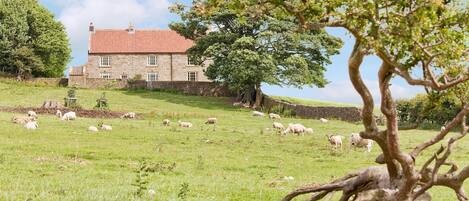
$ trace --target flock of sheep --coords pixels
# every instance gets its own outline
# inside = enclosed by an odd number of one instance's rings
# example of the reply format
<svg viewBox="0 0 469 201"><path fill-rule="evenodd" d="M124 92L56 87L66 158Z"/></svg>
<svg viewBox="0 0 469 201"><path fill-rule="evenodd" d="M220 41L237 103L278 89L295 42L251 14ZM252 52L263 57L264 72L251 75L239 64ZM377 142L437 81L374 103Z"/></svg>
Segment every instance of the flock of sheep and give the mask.
<svg viewBox="0 0 469 201"><path fill-rule="evenodd" d="M298 135L311 134L314 132L312 128L308 128L301 124L297 123L291 123L285 128L283 124L273 121L272 127L274 130L284 135L291 133ZM28 111L26 116L15 116L11 119L13 123L22 124L26 129L33 130L38 129L38 115L33 111ZM366 147L368 152L371 152L373 141L371 140L361 138L358 133L352 133L350 137L350 146L362 148ZM338 135L326 135L329 142L335 149L342 149L344 136ZM67 121L76 120L77 116L75 112L71 111L64 114L59 110L56 111L56 116L63 121ZM113 127L99 122L98 127L94 126L89 126L87 131L94 132L98 132L99 130L106 131L111 131ZM136 113L132 112L128 112L120 117L124 119L136 119ZM184 128L190 128L194 125L190 122L178 121L178 126ZM217 123L217 118L212 117L207 119L206 124L214 125L214 130ZM270 119L274 120L281 119L281 115L270 113L268 115ZM254 111L251 114L256 117L264 117L267 115L262 112ZM169 119L163 119L163 126L170 126L171 122ZM321 118L319 122L328 123L328 119Z"/></svg>

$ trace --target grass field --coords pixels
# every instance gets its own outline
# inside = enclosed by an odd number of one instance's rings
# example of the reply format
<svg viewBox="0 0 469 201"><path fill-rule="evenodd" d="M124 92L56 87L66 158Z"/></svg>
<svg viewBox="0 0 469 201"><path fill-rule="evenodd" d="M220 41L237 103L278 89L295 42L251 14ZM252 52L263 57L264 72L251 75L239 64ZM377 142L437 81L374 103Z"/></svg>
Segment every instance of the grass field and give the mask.
<svg viewBox="0 0 469 201"><path fill-rule="evenodd" d="M111 109L118 111L133 111L147 114L146 120L94 119L81 118L71 122L61 122L56 117L39 115L39 130L29 131L18 125L10 123L11 113L0 113L0 200L55 200L59 201L78 200L173 200L222 201L279 200L283 195L299 186L313 182L325 182L360 168L372 165L375 158L379 153L376 148L369 154L361 150L352 150L345 146L343 151L331 151L324 134L337 133L348 136L353 132L358 132L363 126L334 120L324 125L317 120L295 119L281 119L281 123L298 122L315 129L315 134L300 137L291 135L283 137L264 129L273 123L269 119L252 117L249 110L231 107L228 99L188 96L159 92L127 91L106 91ZM40 106L45 99L61 100L65 96L67 88L36 87L0 82L0 106ZM151 170L144 179L149 182L145 186L157 193L153 196L146 193L140 198L134 195L137 189L134 185L139 174L135 172L144 161ZM416 144L433 135L434 131L413 130L400 133L403 148L410 149ZM102 90L78 90L77 94L80 102L86 108L92 108ZM469 141L463 140L458 145L452 159L462 165L469 164ZM172 117L173 122L179 119L194 122L194 128L163 127L160 122L164 117ZM453 193L445 188L432 189L433 200L455 200ZM87 127L100 121L112 125L114 130L110 132L88 133ZM218 117L219 121L216 131L202 123L210 116ZM286 176L295 177L292 181L282 180ZM426 159L433 153L425 152ZM337 200L338 192L332 200Z"/></svg>

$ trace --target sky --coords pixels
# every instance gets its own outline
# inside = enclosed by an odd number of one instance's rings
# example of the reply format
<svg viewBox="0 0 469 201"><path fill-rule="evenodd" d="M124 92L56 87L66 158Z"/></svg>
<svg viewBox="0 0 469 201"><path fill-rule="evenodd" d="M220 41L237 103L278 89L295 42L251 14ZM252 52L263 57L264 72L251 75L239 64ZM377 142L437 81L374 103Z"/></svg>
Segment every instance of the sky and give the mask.
<svg viewBox="0 0 469 201"><path fill-rule="evenodd" d="M131 23L137 28L168 29L168 24L179 20L178 16L170 13L168 7L177 1L171 0L39 0L40 3L54 13L56 19L64 24L70 40L73 58L68 67L81 65L87 62L88 36L88 25L92 21L97 29L106 28L113 28L124 29ZM300 89L290 87L286 87L263 85L263 92L269 95L287 96L337 102L352 103L360 104L361 100L357 93L354 89L348 77L347 65L348 57L352 50L354 42L353 38L343 29L336 28L326 30L331 34L340 38L344 41L344 45L339 54L331 58L332 64L328 65L325 76L330 83L325 88L307 87ZM369 56L365 58L362 67L362 76L366 84L368 84L377 104L379 104L379 90L377 78L377 72L380 65L380 60L375 56ZM424 89L417 87L412 87L408 85L401 79L394 79L391 88L395 98L408 98L412 97L417 93L422 93ZM190 0L178 1L190 5Z"/></svg>

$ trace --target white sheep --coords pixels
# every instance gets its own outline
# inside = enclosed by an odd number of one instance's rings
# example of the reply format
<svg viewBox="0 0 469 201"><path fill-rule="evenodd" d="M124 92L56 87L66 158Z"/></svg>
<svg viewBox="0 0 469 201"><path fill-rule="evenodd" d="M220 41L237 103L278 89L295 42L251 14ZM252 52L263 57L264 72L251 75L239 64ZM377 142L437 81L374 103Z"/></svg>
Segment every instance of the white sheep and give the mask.
<svg viewBox="0 0 469 201"><path fill-rule="evenodd" d="M136 113L132 112L127 112L129 113L126 113L120 117L123 119L135 119L136 117Z"/></svg>
<svg viewBox="0 0 469 201"><path fill-rule="evenodd" d="M34 121L34 118L33 117L25 116L15 116L10 120L14 123L19 124L26 124L26 123Z"/></svg>
<svg viewBox="0 0 469 201"><path fill-rule="evenodd" d="M284 136L285 135L291 132L298 135L304 134L305 130L306 132L306 127L301 124L292 124L290 123L286 130L283 131Z"/></svg>
<svg viewBox="0 0 469 201"><path fill-rule="evenodd" d="M320 118L320 122L323 123L328 123L329 120L328 120L324 118Z"/></svg>
<svg viewBox="0 0 469 201"><path fill-rule="evenodd" d="M339 135L326 135L330 144L334 146L335 149L340 148L342 149L342 138L344 138L343 136Z"/></svg>
<svg viewBox="0 0 469 201"><path fill-rule="evenodd" d="M30 130L34 130L38 128L38 123L35 121L29 121L31 122L27 122L24 126L26 129Z"/></svg>
<svg viewBox="0 0 469 201"><path fill-rule="evenodd" d="M233 106L242 106L243 103L241 102L235 102L234 101Z"/></svg>
<svg viewBox="0 0 469 201"><path fill-rule="evenodd" d="M357 133L352 133L350 139L350 145L354 147L360 147L358 148L365 147L367 148L367 152L371 152L373 141L369 139L364 139Z"/></svg>
<svg viewBox="0 0 469 201"><path fill-rule="evenodd" d="M277 114L273 113L269 113L269 118L272 119L281 119L281 116Z"/></svg>
<svg viewBox="0 0 469 201"><path fill-rule="evenodd" d="M66 121L75 120L77 118L76 113L71 111L66 113L62 115L62 113L58 110L57 114L58 114L62 121Z"/></svg>
<svg viewBox="0 0 469 201"><path fill-rule="evenodd" d="M441 131L446 130L446 128L447 127L443 126L441 127Z"/></svg>
<svg viewBox="0 0 469 201"><path fill-rule="evenodd" d="M272 127L277 130L284 130L285 129L284 125L278 122L273 122Z"/></svg>
<svg viewBox="0 0 469 201"><path fill-rule="evenodd" d="M305 133L309 134L313 134L314 132L315 131L311 128L306 128L305 131Z"/></svg>
<svg viewBox="0 0 469 201"><path fill-rule="evenodd" d="M164 119L163 122L163 126L170 126L171 121L168 119Z"/></svg>
<svg viewBox="0 0 469 201"><path fill-rule="evenodd" d="M56 116L59 118L63 117L62 116L62 112L59 110L56 111Z"/></svg>
<svg viewBox="0 0 469 201"><path fill-rule="evenodd" d="M94 126L89 126L88 129L89 132L98 132L98 128Z"/></svg>
<svg viewBox="0 0 469 201"><path fill-rule="evenodd" d="M264 117L266 115L262 112L257 111L253 111L252 114L254 116L260 117Z"/></svg>
<svg viewBox="0 0 469 201"><path fill-rule="evenodd" d="M186 128L190 128L194 125L191 124L193 123L187 122L178 121L180 127Z"/></svg>
<svg viewBox="0 0 469 201"><path fill-rule="evenodd" d="M27 113L29 117L31 117L35 119L39 118L38 117L35 111L28 111Z"/></svg>
<svg viewBox="0 0 469 201"><path fill-rule="evenodd" d="M215 118L211 117L213 118L208 118L206 122L204 123L207 124L216 124L217 122L217 118Z"/></svg>
<svg viewBox="0 0 469 201"><path fill-rule="evenodd" d="M108 131L112 131L112 126L103 124L99 127L101 127L101 130Z"/></svg>

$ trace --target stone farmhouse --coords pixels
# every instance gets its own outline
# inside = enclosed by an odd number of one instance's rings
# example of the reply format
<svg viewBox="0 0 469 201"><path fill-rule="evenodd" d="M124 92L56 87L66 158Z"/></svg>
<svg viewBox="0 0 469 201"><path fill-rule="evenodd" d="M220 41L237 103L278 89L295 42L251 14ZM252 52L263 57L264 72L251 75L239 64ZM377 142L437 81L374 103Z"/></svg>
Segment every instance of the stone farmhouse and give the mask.
<svg viewBox="0 0 469 201"><path fill-rule="evenodd" d="M186 53L189 48L193 46L193 41L186 39L174 31L170 30L142 30L136 29L131 25L126 29L121 30L111 29L95 29L92 22L89 27L89 38L88 61L85 65L72 68L69 73L71 79L76 80L97 79L124 80L134 78L145 80L149 82L160 81L182 81L205 82L209 81L204 74L206 65L201 66L195 65L191 62Z"/></svg>

